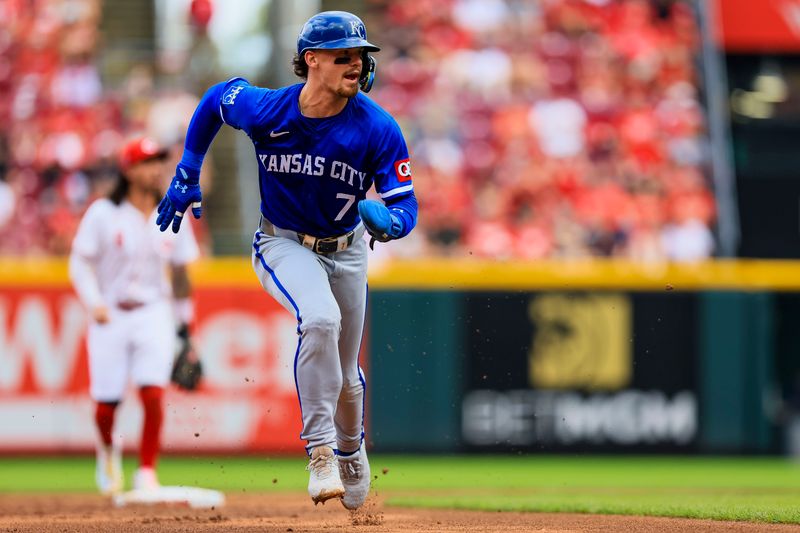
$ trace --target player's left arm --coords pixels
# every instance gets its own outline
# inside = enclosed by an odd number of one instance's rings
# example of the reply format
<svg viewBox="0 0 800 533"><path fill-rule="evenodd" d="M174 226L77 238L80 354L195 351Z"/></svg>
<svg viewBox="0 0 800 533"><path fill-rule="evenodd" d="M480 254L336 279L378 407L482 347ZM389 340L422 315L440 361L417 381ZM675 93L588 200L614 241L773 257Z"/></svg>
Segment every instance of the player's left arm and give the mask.
<svg viewBox="0 0 800 533"><path fill-rule="evenodd" d="M178 325L176 332L177 337L175 356L172 367L171 381L184 390L195 390L199 384L203 374L202 364L192 342L190 334L190 325L194 317L194 306L191 297L191 285L186 264L172 264L171 273L173 289L173 307Z"/></svg>
<svg viewBox="0 0 800 533"><path fill-rule="evenodd" d="M184 231L176 235L170 258L170 269L172 285L173 307L175 318L180 327L188 327L194 319L194 307L192 299L192 292L190 279L188 273L188 265L196 260L200 254L198 246L191 223L187 224Z"/></svg>
<svg viewBox="0 0 800 533"><path fill-rule="evenodd" d="M192 298L192 289L190 279L188 273L188 268L186 264L172 264L170 269L172 285L173 307L175 318L180 327L187 327L192 321L194 317L194 308Z"/></svg>
<svg viewBox="0 0 800 533"><path fill-rule="evenodd" d="M172 285L173 301L173 308L177 326L177 347L176 356L173 364L172 381L182 388L188 390L193 390L197 387L202 376L202 365L190 339L191 324L194 320L194 303L192 297L192 288L187 265L199 256L199 250L190 224L184 230L176 236L176 244L172 253L170 269Z"/></svg>
<svg viewBox="0 0 800 533"><path fill-rule="evenodd" d="M414 192L411 170L411 164L406 144L398 125L392 119L380 141L380 146L376 153L374 181L376 189L383 201L363 200L358 205L359 215L373 239L383 242L404 237L415 227L417 220L418 205Z"/></svg>

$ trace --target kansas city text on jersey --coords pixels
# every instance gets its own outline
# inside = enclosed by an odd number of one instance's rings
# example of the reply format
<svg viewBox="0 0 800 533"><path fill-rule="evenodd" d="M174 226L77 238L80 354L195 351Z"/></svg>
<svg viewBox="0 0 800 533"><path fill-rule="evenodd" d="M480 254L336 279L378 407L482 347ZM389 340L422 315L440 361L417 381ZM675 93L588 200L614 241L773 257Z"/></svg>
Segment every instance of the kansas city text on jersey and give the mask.
<svg viewBox="0 0 800 533"><path fill-rule="evenodd" d="M297 153L293 154L258 154L258 158L266 171L285 174L301 174L311 176L322 176L326 174L331 178L339 180L362 191L364 190L364 183L367 173L360 171L341 161L333 160L328 168L325 156L315 156L308 154Z"/></svg>

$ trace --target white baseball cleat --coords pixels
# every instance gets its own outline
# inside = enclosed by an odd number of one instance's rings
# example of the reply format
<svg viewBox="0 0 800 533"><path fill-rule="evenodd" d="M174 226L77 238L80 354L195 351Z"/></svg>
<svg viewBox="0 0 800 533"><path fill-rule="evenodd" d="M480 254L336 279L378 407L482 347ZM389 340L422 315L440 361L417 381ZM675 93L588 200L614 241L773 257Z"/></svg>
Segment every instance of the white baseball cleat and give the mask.
<svg viewBox="0 0 800 533"><path fill-rule="evenodd" d="M338 463L340 476L345 489L345 494L342 500L344 507L350 510L355 510L363 505L369 492L371 477L370 467L365 448L364 442L356 452L351 455L343 456L339 456Z"/></svg>
<svg viewBox="0 0 800 533"><path fill-rule="evenodd" d="M145 467L140 467L135 472L133 480L133 489L141 491L158 491L161 486L159 482L155 471L153 468Z"/></svg>
<svg viewBox="0 0 800 533"><path fill-rule="evenodd" d="M118 442L109 446L102 443L98 443L96 449L96 484L101 494L106 495L111 495L116 494L122 491L124 484L124 480L122 466L122 457L121 446Z"/></svg>
<svg viewBox="0 0 800 533"><path fill-rule="evenodd" d="M337 462L337 457L334 453L333 449L327 446L322 446L312 449L311 458L307 468L310 473L308 492L315 504L326 501L332 498L342 498L345 494L345 489L340 478Z"/></svg>

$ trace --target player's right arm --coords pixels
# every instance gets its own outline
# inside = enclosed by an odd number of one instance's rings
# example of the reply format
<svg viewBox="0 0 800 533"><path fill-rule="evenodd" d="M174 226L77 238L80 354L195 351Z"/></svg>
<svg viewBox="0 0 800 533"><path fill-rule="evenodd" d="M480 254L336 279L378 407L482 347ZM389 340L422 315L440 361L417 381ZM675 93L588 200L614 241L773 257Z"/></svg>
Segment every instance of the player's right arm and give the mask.
<svg viewBox="0 0 800 533"><path fill-rule="evenodd" d="M94 265L101 253L100 238L100 231L103 224L103 211L108 208L106 200L101 200L93 203L84 215L80 223L72 245L69 260L69 276L79 298L91 315L94 321L98 323L106 323L109 318L109 313L100 288Z"/></svg>
<svg viewBox="0 0 800 533"><path fill-rule="evenodd" d="M177 233L184 215L190 207L195 218L200 218L202 211L202 196L199 184L200 169L204 158L223 122L249 133L251 128L259 119L264 106L260 105L264 95L268 90L254 87L242 78L234 78L226 82L217 84L206 91L194 112L187 131L183 156L176 169L175 175L167 191L158 208L157 224L163 232L171 225L173 232Z"/></svg>

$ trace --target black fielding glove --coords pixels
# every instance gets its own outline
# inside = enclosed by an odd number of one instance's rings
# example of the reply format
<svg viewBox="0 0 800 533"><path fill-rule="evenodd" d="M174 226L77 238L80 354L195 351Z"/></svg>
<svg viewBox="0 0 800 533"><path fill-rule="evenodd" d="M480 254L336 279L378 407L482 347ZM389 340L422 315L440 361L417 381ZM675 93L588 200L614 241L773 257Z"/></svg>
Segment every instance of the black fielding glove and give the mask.
<svg viewBox="0 0 800 533"><path fill-rule="evenodd" d="M189 391L195 390L198 386L203 374L202 365L190 339L189 329L187 324L182 324L177 331L177 349L170 380L182 389Z"/></svg>

